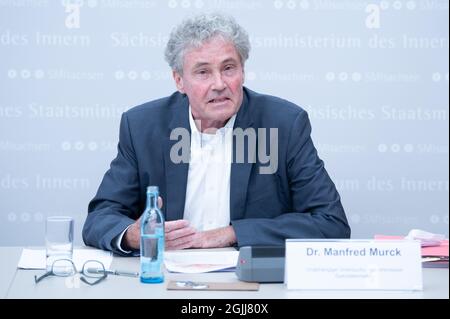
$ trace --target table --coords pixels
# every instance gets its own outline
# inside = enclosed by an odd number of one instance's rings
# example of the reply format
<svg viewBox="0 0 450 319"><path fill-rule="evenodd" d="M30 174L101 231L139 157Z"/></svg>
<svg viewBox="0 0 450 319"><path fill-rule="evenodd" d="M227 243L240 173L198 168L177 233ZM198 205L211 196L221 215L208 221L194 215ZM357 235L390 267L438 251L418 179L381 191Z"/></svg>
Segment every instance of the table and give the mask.
<svg viewBox="0 0 450 319"><path fill-rule="evenodd" d="M141 284L138 278L134 278L110 275L106 280L95 286L90 286L80 281L78 277L49 277L36 285L34 281L34 275L42 274L44 270L28 270L16 269L21 253L22 247L0 247L2 259L1 268L0 291L2 298L82 298L93 299L104 298L111 299L122 298L126 299L130 298L137 299L145 298L156 299L275 299L387 299L449 299L449 268L423 268L424 291L407 292L397 291L311 291L287 290L282 283L261 284L259 291L169 291L165 288L169 280L188 280L206 282L232 282L237 281L236 275L232 272L196 274L165 273L165 283L157 284ZM120 257L114 256L111 268L124 270L139 271L139 257Z"/></svg>

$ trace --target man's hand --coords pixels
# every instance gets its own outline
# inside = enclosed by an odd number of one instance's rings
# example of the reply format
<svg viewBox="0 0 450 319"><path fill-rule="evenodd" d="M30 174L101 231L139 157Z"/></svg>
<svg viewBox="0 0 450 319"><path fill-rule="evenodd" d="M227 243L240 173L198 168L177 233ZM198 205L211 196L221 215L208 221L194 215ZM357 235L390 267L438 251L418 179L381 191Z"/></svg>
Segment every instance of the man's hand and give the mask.
<svg viewBox="0 0 450 319"><path fill-rule="evenodd" d="M165 249L170 250L183 249L192 247L193 241L194 243L196 233L197 233L195 229L189 226L189 222L186 220L177 220L173 221L165 222Z"/></svg>
<svg viewBox="0 0 450 319"><path fill-rule="evenodd" d="M234 230L232 226L226 226L226 227L209 230L208 231L198 232L193 236L194 238L191 246L186 248L214 248L227 247L231 246L237 242L236 236Z"/></svg>
<svg viewBox="0 0 450 319"><path fill-rule="evenodd" d="M121 246L124 250L135 250L140 248L140 227L142 215L140 218L127 229L122 239Z"/></svg>
<svg viewBox="0 0 450 319"><path fill-rule="evenodd" d="M186 220L165 221L165 249L170 250L193 248L215 248L232 246L237 241L234 230L232 226L228 226L221 228L200 232L189 226L189 222ZM140 233L141 217L129 227L125 233L122 240L122 246L124 250L139 249L140 247ZM158 199L158 206L162 209L163 202L161 196Z"/></svg>
<svg viewBox="0 0 450 319"><path fill-rule="evenodd" d="M236 242L236 238L234 230L232 226L225 227L201 232L196 231L194 228L190 227L188 221L184 220L177 220L165 223L166 239L166 244L165 246L167 250L175 249L198 248L215 248L232 246Z"/></svg>
<svg viewBox="0 0 450 319"><path fill-rule="evenodd" d="M165 222L165 249L178 249L191 248L194 240L193 236L196 232L196 230L189 226L189 222L186 220L178 220L174 221L169 221ZM141 217L129 227L123 236L121 245L124 250L136 250L140 248L140 237ZM161 209L163 205L163 201L160 196L158 199L158 205Z"/></svg>
<svg viewBox="0 0 450 319"><path fill-rule="evenodd" d="M121 246L124 250L135 250L140 248L140 233L141 221L142 215L138 220L129 227L125 233L122 239ZM161 197L158 197L158 205L160 209L161 209L163 205L163 201Z"/></svg>

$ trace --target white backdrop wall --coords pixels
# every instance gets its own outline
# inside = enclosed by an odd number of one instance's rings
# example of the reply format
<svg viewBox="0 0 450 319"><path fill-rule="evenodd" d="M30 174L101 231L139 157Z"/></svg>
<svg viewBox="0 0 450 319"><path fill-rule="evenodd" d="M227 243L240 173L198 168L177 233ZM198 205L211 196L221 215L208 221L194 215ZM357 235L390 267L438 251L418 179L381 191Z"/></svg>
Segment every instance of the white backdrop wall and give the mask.
<svg viewBox="0 0 450 319"><path fill-rule="evenodd" d="M231 14L247 29L251 37L252 49L246 68L246 86L257 91L283 97L305 108L309 113L313 128L313 140L339 190L355 238L371 238L375 234L405 234L414 227L448 235L449 211L449 59L449 2L445 0L377 1L333 0L173 0L169 1L143 0L0 0L0 245L43 245L45 216L60 214L75 216L76 243L81 244L81 228L87 214L87 206L116 152L120 114L133 106L173 93L175 88L169 68L163 58L164 47L172 27L188 15L202 11L220 11Z"/></svg>

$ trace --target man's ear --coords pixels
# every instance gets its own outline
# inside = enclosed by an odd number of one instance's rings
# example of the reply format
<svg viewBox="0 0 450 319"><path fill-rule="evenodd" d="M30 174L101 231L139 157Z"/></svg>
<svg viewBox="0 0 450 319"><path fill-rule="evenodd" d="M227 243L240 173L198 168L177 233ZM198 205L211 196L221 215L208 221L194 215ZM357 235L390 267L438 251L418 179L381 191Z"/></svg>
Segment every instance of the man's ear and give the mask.
<svg viewBox="0 0 450 319"><path fill-rule="evenodd" d="M183 82L182 76L177 72L175 71L173 71L172 74L177 88L180 93L185 94Z"/></svg>

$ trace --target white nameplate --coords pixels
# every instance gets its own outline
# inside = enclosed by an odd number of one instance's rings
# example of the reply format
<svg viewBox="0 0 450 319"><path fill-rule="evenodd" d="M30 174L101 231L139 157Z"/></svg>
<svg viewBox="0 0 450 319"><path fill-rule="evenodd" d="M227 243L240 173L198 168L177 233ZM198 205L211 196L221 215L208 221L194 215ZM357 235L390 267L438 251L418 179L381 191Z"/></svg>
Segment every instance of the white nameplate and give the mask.
<svg viewBox="0 0 450 319"><path fill-rule="evenodd" d="M422 272L420 242L415 240L312 240L286 239L286 248L285 281L288 289L312 289L363 290L422 290Z"/></svg>

